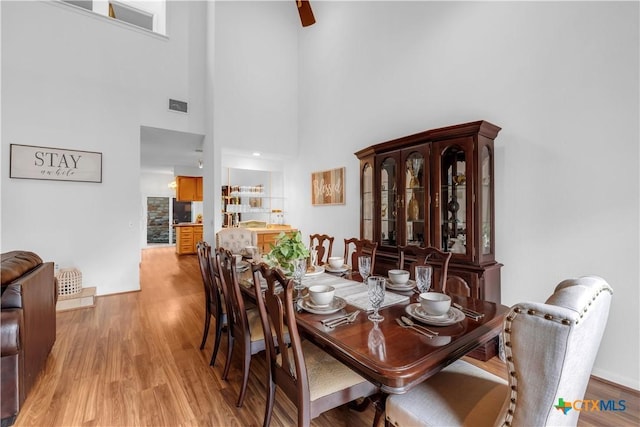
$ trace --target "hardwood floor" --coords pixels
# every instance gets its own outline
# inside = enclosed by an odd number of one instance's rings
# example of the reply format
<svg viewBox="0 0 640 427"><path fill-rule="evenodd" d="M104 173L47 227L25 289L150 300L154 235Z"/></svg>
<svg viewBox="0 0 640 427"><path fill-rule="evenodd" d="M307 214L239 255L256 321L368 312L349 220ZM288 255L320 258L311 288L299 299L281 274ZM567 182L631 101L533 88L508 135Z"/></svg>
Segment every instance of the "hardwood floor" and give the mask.
<svg viewBox="0 0 640 427"><path fill-rule="evenodd" d="M141 291L98 298L94 308L59 313L57 317L57 339L45 370L27 399L16 421L17 426L262 426L265 398L265 365L263 357L254 357L244 406L238 409L235 405L241 376L239 359L233 360L228 382L221 379L227 343L223 340L215 368L208 365L212 350L213 326L205 350L200 351L204 311L203 289L195 256L176 256L173 248L143 249L141 268ZM584 412L581 416L579 426L636 426L640 423L638 393L592 380L585 399L626 399L628 408L623 412ZM374 412L371 407L361 414L342 407L328 412L312 421L314 427L371 426ZM282 393L278 391L271 426L292 426L296 424L296 409ZM502 374L501 361L494 359L486 363L474 362L490 371Z"/></svg>

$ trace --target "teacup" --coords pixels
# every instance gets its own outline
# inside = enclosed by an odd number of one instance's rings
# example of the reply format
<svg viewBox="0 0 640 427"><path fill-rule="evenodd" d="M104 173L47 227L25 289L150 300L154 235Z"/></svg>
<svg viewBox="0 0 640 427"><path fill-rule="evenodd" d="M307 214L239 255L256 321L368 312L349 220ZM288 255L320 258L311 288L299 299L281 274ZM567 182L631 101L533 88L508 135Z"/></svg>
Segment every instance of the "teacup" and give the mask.
<svg viewBox="0 0 640 427"><path fill-rule="evenodd" d="M241 262L243 258L244 257L240 254L234 254L235 264L236 266L240 265Z"/></svg>
<svg viewBox="0 0 640 427"><path fill-rule="evenodd" d="M328 258L328 262L330 267L336 269L341 268L343 265L343 257L333 256Z"/></svg>
<svg viewBox="0 0 640 427"><path fill-rule="evenodd" d="M335 289L333 286L323 285L313 285L308 288L309 295L312 303L317 306L326 306L330 304L334 299Z"/></svg>
<svg viewBox="0 0 640 427"><path fill-rule="evenodd" d="M393 284L400 285L404 285L408 283L409 279L409 271L405 270L397 269L393 269L388 271L388 274L389 278Z"/></svg>
<svg viewBox="0 0 640 427"><path fill-rule="evenodd" d="M423 311L427 314L433 316L441 316L445 314L449 311L451 304L451 297L445 294L437 292L427 292L419 294L419 300Z"/></svg>

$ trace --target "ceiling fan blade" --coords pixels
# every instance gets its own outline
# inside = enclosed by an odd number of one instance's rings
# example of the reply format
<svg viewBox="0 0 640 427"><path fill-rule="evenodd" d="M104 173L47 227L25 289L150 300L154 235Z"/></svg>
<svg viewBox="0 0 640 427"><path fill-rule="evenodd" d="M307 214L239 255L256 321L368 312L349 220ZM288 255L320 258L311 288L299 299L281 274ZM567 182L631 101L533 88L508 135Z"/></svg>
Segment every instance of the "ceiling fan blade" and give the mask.
<svg viewBox="0 0 640 427"><path fill-rule="evenodd" d="M298 10L301 22L303 27L310 26L316 22L310 4L308 0L295 0Z"/></svg>

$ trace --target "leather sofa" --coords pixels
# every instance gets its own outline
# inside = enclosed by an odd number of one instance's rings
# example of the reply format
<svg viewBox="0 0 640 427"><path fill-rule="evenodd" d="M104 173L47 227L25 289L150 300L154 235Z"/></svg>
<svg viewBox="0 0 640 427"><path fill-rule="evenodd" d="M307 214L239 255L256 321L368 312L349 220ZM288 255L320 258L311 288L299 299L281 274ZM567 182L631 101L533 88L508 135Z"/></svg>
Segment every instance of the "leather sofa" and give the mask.
<svg viewBox="0 0 640 427"><path fill-rule="evenodd" d="M29 392L35 383L40 372L44 369L46 361L56 339L56 304L58 295L53 262L44 262L36 253L25 251L14 251L1 254L1 345L1 407L2 427L12 425Z"/></svg>

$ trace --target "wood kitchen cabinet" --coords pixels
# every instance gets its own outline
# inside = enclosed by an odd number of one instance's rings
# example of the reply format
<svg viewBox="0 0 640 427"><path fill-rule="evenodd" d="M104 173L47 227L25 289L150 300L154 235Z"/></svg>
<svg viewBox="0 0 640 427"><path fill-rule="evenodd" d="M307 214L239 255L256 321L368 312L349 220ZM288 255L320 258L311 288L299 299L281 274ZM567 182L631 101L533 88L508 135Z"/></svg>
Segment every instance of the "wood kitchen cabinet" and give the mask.
<svg viewBox="0 0 640 427"><path fill-rule="evenodd" d="M355 153L360 161L361 218L360 225L360 236L378 242L375 274L384 274L398 265L397 246L402 245L432 246L452 253L447 280L447 292L469 296L500 303L500 269L502 265L495 260L494 231L494 140L501 128L485 121L478 121L423 132L370 146Z"/></svg>
<svg viewBox="0 0 640 427"><path fill-rule="evenodd" d="M203 228L202 224L175 224L176 238L176 254L196 254L196 244L203 239Z"/></svg>
<svg viewBox="0 0 640 427"><path fill-rule="evenodd" d="M203 201L203 181L202 177L180 176L176 176L176 201Z"/></svg>
<svg viewBox="0 0 640 427"><path fill-rule="evenodd" d="M285 226L275 228L251 228L251 230L256 232L257 238L257 245L260 250L262 254L268 254L271 250L271 245L275 245L278 237L282 231L290 235L291 235L297 232L297 229Z"/></svg>

